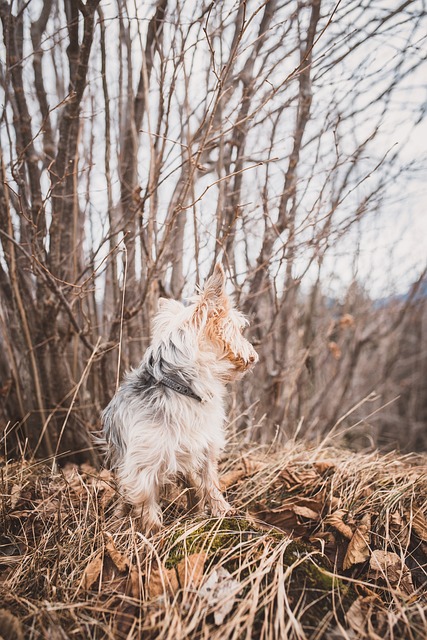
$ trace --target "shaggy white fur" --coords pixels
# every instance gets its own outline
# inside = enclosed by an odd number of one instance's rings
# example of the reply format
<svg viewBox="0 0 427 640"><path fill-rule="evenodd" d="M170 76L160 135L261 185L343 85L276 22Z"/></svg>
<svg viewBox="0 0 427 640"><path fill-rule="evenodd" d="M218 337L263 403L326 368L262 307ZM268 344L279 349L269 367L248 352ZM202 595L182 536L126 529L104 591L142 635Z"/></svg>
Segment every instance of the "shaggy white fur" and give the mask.
<svg viewBox="0 0 427 640"><path fill-rule="evenodd" d="M225 293L225 276L221 265L217 264L200 295L194 297L190 306L186 307L177 301L161 299L154 323L152 343L138 368L130 372L102 415L104 436L123 497L131 505L143 531L155 531L161 526L162 516L159 504L160 489L174 476L181 476L187 485L190 506L203 509L206 505L214 516L222 516L232 511L220 491L217 473L217 459L226 442L224 433L226 384L240 375L257 362L258 357L252 346L241 333L247 322L243 315L233 308L231 300Z"/></svg>

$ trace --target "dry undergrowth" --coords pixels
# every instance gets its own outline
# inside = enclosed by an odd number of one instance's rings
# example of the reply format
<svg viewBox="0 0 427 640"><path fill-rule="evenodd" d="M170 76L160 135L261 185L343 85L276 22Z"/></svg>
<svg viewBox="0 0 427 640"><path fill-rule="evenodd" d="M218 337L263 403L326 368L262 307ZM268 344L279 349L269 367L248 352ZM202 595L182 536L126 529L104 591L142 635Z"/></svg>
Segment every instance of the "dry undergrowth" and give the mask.
<svg viewBox="0 0 427 640"><path fill-rule="evenodd" d="M426 512L427 462L425 458L357 454L329 448L309 449L293 445L276 451L257 449L229 457L223 464L222 482L239 515L222 521L185 515L184 498L177 490L164 502L166 525L162 532L149 540L136 531L129 517L118 523L113 514L116 497L112 476L106 471L99 473L89 465L67 466L53 472L44 462L3 462L1 471L0 580L0 636L8 640L27 638L57 639L140 638L287 639L426 638L427 628L425 587L427 579L427 531Z"/></svg>

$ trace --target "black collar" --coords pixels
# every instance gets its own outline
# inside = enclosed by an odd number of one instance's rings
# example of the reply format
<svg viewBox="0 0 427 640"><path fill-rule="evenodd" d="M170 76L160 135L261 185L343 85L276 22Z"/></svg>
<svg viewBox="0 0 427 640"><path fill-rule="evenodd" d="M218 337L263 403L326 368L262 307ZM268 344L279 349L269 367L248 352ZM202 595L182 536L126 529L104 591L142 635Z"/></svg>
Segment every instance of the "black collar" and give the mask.
<svg viewBox="0 0 427 640"><path fill-rule="evenodd" d="M161 379L157 380L154 376L150 375L154 382L162 385L180 394L193 399L197 400L198 402L202 402L202 398L195 393L191 388L180 381L177 380L168 376L163 375Z"/></svg>
<svg viewBox="0 0 427 640"><path fill-rule="evenodd" d="M175 391L180 394L194 399L198 401L198 402L202 402L202 398L195 393L190 387L167 376L163 376L158 382L164 386Z"/></svg>

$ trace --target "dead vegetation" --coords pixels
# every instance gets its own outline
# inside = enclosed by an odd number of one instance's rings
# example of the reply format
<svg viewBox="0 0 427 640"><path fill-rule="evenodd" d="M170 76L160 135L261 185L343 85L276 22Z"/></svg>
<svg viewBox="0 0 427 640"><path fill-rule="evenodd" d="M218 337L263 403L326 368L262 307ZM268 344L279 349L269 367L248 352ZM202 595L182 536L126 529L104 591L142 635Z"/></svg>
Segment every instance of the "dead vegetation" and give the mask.
<svg viewBox="0 0 427 640"><path fill-rule="evenodd" d="M54 468L42 462L2 462L1 479L0 602L0 636L11 640L22 638L175 638L279 638L312 639L397 638L414 639L426 637L427 524L426 517L427 466L425 457L351 453L322 446L311 449L294 444L274 450L259 448L233 454L223 462L222 481L239 516L222 520L185 515L185 496L175 487L165 501L166 524L162 532L149 540L137 532L129 517L117 522L114 517L116 495L112 475L85 464Z"/></svg>
<svg viewBox="0 0 427 640"><path fill-rule="evenodd" d="M238 305L252 321L249 336L260 356L255 378L247 377L232 400L230 417L251 441L260 438L258 426L264 415L263 440L290 437L296 424L305 438L324 437L344 413L375 390L378 398L371 424L362 423L354 437L363 448L371 438L377 447L425 450L427 414L425 387L427 310L422 232L425 160L419 141L427 138L424 92L427 62L421 52L427 30L427 7L423 0L365 2L326 0L289 1L211 0L52 0L25 2L0 0L0 422L17 454L25 442L39 458L83 450L79 463L90 454L91 434L125 370L138 364L148 344L159 297L188 298L221 258ZM405 295L389 300L394 291Z"/></svg>

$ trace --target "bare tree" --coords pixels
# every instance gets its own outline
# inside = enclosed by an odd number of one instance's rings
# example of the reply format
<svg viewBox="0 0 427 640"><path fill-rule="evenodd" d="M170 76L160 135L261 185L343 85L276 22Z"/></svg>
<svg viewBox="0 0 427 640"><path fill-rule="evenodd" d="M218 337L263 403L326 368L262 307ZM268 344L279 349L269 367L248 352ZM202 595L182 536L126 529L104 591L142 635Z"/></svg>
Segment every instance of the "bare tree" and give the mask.
<svg viewBox="0 0 427 640"><path fill-rule="evenodd" d="M325 299L324 280L329 258L338 248L351 245L363 233L365 221L385 210L397 184L404 185L414 166L405 162L405 139L423 120L421 99L405 110L407 125L397 149L385 139L398 101L425 62L419 52L427 21L422 0L370 5L312 0L308 3L250 2L195 3L160 0L150 5L144 3L54 0L27 3L0 1L4 58L0 78L2 96L0 210L0 362L2 415L8 444L27 441L31 450L45 455L90 449L89 431L97 426L99 411L108 400L123 370L139 360L149 340L150 324L159 295L186 296L221 257L251 321L261 357L255 386L249 377L240 397L233 396L232 414L247 437L258 437L258 421L265 415L263 437L293 433L298 423L307 435L328 431L347 410L374 389L386 389L390 362L379 375L367 375L370 357L382 357L415 315L413 304L384 315L354 283L340 307Z"/></svg>

